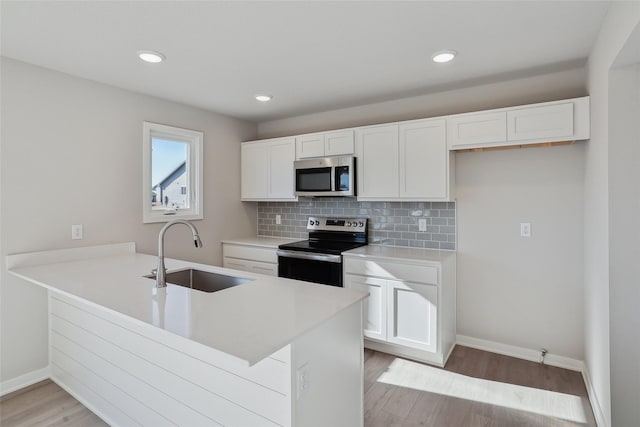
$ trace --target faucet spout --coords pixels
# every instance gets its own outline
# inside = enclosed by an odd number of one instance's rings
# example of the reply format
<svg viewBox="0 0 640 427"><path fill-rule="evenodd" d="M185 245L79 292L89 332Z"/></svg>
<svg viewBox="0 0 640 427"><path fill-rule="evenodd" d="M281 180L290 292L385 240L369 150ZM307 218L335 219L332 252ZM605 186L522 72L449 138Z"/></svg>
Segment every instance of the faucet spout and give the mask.
<svg viewBox="0 0 640 427"><path fill-rule="evenodd" d="M166 270L164 262L164 237L167 230L172 226L178 224L184 224L190 228L193 236L194 244L195 248L201 248L203 245L196 228L190 221L177 219L169 222L163 226L159 233L158 240L158 263L156 273L156 288L162 288L166 287Z"/></svg>

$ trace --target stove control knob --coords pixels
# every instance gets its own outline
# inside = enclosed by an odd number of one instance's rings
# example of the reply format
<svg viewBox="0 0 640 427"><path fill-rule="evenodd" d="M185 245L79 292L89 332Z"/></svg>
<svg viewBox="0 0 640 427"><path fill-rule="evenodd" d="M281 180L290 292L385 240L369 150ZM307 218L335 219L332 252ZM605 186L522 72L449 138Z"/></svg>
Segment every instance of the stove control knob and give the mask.
<svg viewBox="0 0 640 427"><path fill-rule="evenodd" d="M319 220L315 220L315 225L319 225L320 224Z"/></svg>
<svg viewBox="0 0 640 427"><path fill-rule="evenodd" d="M346 224L347 227L349 227L353 224L349 221L347 221Z"/></svg>
<svg viewBox="0 0 640 427"><path fill-rule="evenodd" d="M365 226L363 225L365 224L361 221L357 224L361 227Z"/></svg>
<svg viewBox="0 0 640 427"><path fill-rule="evenodd" d="M309 223L310 226L313 226L314 224L314 220L310 220Z"/></svg>

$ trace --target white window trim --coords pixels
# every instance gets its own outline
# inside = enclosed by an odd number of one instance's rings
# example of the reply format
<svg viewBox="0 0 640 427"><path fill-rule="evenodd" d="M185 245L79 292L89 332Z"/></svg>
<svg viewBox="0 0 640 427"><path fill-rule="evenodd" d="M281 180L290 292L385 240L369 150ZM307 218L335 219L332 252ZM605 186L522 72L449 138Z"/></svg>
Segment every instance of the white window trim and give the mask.
<svg viewBox="0 0 640 427"><path fill-rule="evenodd" d="M167 222L176 219L196 220L203 219L203 142L204 134L201 132L148 122L143 122L143 174L142 181L143 189L142 193L143 199L143 223ZM189 197L190 207L186 209L179 209L170 214L165 211L152 210L151 158L152 136L162 138L184 142L189 144L189 154L187 162Z"/></svg>

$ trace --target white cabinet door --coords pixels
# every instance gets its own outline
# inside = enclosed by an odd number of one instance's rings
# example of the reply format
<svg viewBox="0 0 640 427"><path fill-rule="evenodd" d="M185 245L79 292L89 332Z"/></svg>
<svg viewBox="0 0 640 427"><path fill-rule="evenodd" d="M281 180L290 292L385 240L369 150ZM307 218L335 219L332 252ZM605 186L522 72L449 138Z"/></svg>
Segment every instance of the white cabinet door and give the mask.
<svg viewBox="0 0 640 427"><path fill-rule="evenodd" d="M358 157L357 171L358 181L358 199L397 198L399 193L398 136L398 125L390 125L361 128L356 131L356 153Z"/></svg>
<svg viewBox="0 0 640 427"><path fill-rule="evenodd" d="M269 171L268 175L269 189L268 195L270 199L296 199L294 192L294 169L293 164L295 160L295 138L284 138L279 140L269 142L268 147L268 159Z"/></svg>
<svg viewBox="0 0 640 427"><path fill-rule="evenodd" d="M437 119L401 124L399 128L399 158L400 186L399 197L404 198L427 199L447 199L449 195L449 152L446 141L446 123L444 119Z"/></svg>
<svg viewBox="0 0 640 427"><path fill-rule="evenodd" d="M351 155L355 152L354 135L354 130L352 130L304 135L296 137L296 158L300 159L316 157L346 155Z"/></svg>
<svg viewBox="0 0 640 427"><path fill-rule="evenodd" d="M394 281L388 280L387 285L388 291L387 300L388 304L387 309L387 341L398 344L432 352L437 352L437 286L407 282Z"/></svg>
<svg viewBox="0 0 640 427"><path fill-rule="evenodd" d="M363 318L364 334L367 337L382 340L386 340L386 326L387 328L386 315L387 305L386 300L387 292L385 280L381 279L355 275L345 274L345 288L349 288L369 292L369 296L364 302Z"/></svg>
<svg viewBox="0 0 640 427"><path fill-rule="evenodd" d="M574 136L574 105L572 101L567 103L545 106L519 109L507 112L508 136L508 141L517 141L534 139L537 140L548 140L566 137L570 139Z"/></svg>
<svg viewBox="0 0 640 427"><path fill-rule="evenodd" d="M325 141L324 134L314 134L310 135L304 135L296 138L296 158L299 159L314 157L321 157L325 155Z"/></svg>
<svg viewBox="0 0 640 427"><path fill-rule="evenodd" d="M469 145L479 145L487 143L507 142L506 112L496 112L494 113L477 113L452 116L447 119L447 143L449 148L452 149Z"/></svg>
<svg viewBox="0 0 640 427"><path fill-rule="evenodd" d="M324 134L325 156L348 155L355 153L354 138L354 133L352 129L347 131L333 132Z"/></svg>
<svg viewBox="0 0 640 427"><path fill-rule="evenodd" d="M263 199L268 197L268 182L266 178L268 176L267 147L267 143L244 143L241 147L241 199Z"/></svg>

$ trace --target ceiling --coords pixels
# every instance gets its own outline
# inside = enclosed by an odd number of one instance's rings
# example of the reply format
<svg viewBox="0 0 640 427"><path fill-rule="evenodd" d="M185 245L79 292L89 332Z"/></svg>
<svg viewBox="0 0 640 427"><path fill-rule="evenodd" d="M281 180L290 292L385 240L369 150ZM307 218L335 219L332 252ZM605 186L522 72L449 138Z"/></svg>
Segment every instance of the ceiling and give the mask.
<svg viewBox="0 0 640 427"><path fill-rule="evenodd" d="M258 122L434 92L458 86L554 71L583 65L596 38L610 2L592 1L371 1L284 1L226 1L101 1L1 1L1 51L4 56L111 85L203 108L211 111ZM144 49L161 51L167 60L159 64L142 63L135 53ZM439 65L431 61L432 52L450 48L460 52L453 62ZM253 97L259 92L274 95L272 102L258 103Z"/></svg>

